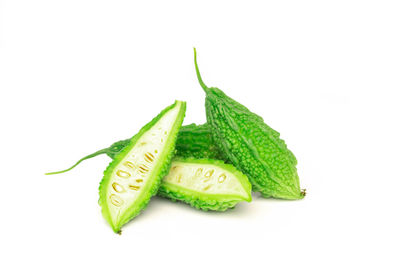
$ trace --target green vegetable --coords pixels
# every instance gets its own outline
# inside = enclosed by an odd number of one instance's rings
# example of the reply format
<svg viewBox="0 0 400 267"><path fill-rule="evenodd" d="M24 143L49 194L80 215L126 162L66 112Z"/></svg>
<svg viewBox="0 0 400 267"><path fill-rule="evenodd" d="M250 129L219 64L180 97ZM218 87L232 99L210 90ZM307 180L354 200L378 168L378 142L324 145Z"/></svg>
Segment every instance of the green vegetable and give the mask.
<svg viewBox="0 0 400 267"><path fill-rule="evenodd" d="M200 159L203 158L218 159L223 160L225 159L223 155L219 150L212 140L212 136L210 128L207 124L199 125L192 124L182 127L179 133L176 148L176 157L192 157Z"/></svg>
<svg viewBox="0 0 400 267"><path fill-rule="evenodd" d="M147 204L152 196L157 192L162 179L168 172L174 152L177 135L183 121L186 108L186 102L176 101L174 104L164 109L161 113L145 126L131 139L129 144L117 155L104 172L104 176L100 184L99 191L99 203L102 208L102 213L104 217L116 233L120 233L121 227L136 216Z"/></svg>
<svg viewBox="0 0 400 267"><path fill-rule="evenodd" d="M251 201L251 186L246 176L236 169L231 165L226 164L222 161L212 159L221 159L222 155L212 141L211 133L207 124L201 125L191 124L182 127L179 132L176 144L176 157L173 159L171 171L165 176L157 194L175 201L179 200L185 202L198 209L207 210L223 211L229 208L233 208L239 201ZM113 159L122 150L129 144L130 139L114 142L110 147L100 150L85 157L69 169L54 173L61 173L71 169L84 160L102 154L106 154ZM197 176L193 175L200 169L204 170ZM204 176L212 174L210 178ZM224 173L226 179L222 181ZM179 180L172 180L178 176ZM225 186L235 186L227 188Z"/></svg>
<svg viewBox="0 0 400 267"><path fill-rule="evenodd" d="M159 190L158 195L177 201L177 200L185 202L198 209L207 210L223 211L229 208L233 208L239 201L251 201L251 185L246 176L231 165L218 160L204 159L188 159L174 158L169 174L164 178Z"/></svg>
<svg viewBox="0 0 400 267"><path fill-rule="evenodd" d="M217 146L213 143L210 128L207 124L197 125L193 123L182 127L179 132L176 144L176 152L175 156L180 157L208 158L217 159L224 159L222 153L218 150ZM130 139L125 139L114 143L108 148L100 150L88 156L90 156L99 152L102 154L106 153L109 157L113 158L129 143Z"/></svg>
<svg viewBox="0 0 400 267"><path fill-rule="evenodd" d="M251 112L244 106L228 96L218 88L212 87L207 87L202 80L197 63L196 50L194 50L194 57L197 76L200 84L206 94L205 104L206 108L207 121L211 128L215 143L233 165L247 175L253 186L253 190L261 192L262 196L286 199L300 199L304 197L305 192L300 190L299 178L297 172L296 166L297 162L295 157L287 147L283 140L279 138L279 133L266 125L261 117Z"/></svg>
<svg viewBox="0 0 400 267"><path fill-rule="evenodd" d="M198 125L192 124L184 126L180 129L176 143L176 156L181 157L207 158L224 160L224 157L212 140L210 128L207 124ZM131 139L119 140L108 147L95 152L82 158L69 168L61 171L46 173L48 175L63 173L69 171L85 160L102 154L106 154L112 159L128 145Z"/></svg>

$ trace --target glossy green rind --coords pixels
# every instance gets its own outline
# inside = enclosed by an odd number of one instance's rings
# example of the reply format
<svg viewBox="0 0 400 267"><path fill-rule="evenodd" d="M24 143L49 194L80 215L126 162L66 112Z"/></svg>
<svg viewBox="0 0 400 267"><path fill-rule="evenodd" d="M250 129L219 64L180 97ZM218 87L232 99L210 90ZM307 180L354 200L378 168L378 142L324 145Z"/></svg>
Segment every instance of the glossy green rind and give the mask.
<svg viewBox="0 0 400 267"><path fill-rule="evenodd" d="M217 211L224 211L235 206L239 202L244 201L251 202L251 185L247 177L233 166L222 161L209 159L179 158L175 158L173 161L171 171L163 180L157 195L171 199L173 201L181 201L187 203L193 207L206 211L210 210ZM207 185L204 181L204 177L201 177L190 172L192 169L202 169L208 168L221 170L228 179L236 179L237 185L240 186L240 193L232 191L226 192L227 189L219 189L211 193L200 189ZM172 179L176 181L177 177L169 177L174 168L181 168L181 172L177 171L177 174L186 172L186 173L192 174L180 176L181 181L179 184L170 182ZM212 179L216 182L211 181L211 185L216 186L215 184L218 184L218 177L210 177L209 180ZM186 184L191 184L189 188ZM214 175L218 175L216 171Z"/></svg>
<svg viewBox="0 0 400 267"><path fill-rule="evenodd" d="M244 106L228 96L220 89L212 87L210 88L205 85L201 78L197 63L195 50L195 64L197 76L200 84L206 94L206 98L205 102L207 121L210 126L215 144L216 144L230 162L248 176L253 186L253 190L261 192L262 196L285 199L300 199L304 197L304 193L300 188L299 179L296 167L297 161L294 155L287 147L284 141L279 138L279 133L266 125L261 117L252 112Z"/></svg>
<svg viewBox="0 0 400 267"><path fill-rule="evenodd" d="M176 101L174 104L166 108L155 118L141 129L138 134L131 138L129 145L124 148L114 159L105 170L104 175L99 187L99 203L102 208L102 214L115 233L120 233L121 227L140 213L148 203L151 197L157 192L162 179L168 172L174 152L176 139L184 117L186 108L186 102ZM171 129L165 139L165 143L159 149L159 154L148 174L142 187L135 197L134 202L123 210L118 212L115 217L110 213L111 197L107 197L110 193L110 182L116 179L115 171L122 163L131 152L139 146L138 142L144 134L152 129L167 113L176 108L179 110L173 122ZM133 198L133 193L127 192L123 194L130 194L127 199Z"/></svg>

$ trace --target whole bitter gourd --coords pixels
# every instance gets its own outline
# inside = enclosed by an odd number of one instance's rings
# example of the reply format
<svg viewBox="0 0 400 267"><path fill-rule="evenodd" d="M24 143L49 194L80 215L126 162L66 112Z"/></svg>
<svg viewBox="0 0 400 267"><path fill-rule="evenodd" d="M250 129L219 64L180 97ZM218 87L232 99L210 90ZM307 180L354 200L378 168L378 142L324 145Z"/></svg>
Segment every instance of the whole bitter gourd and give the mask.
<svg viewBox="0 0 400 267"><path fill-rule="evenodd" d="M164 109L161 113L145 126L131 139L129 143L113 160L104 172L104 176L100 184L99 191L99 203L102 209L102 213L104 217L116 233L120 233L121 227L136 216L147 204L152 196L157 193L160 184L163 177L168 173L175 148L176 139L184 118L186 107L186 102L176 101L174 104Z"/></svg>
<svg viewBox="0 0 400 267"><path fill-rule="evenodd" d="M251 201L251 186L247 177L233 166L222 161L209 159L175 158L172 163L171 168L167 176L163 180L158 192L158 195L177 201L183 201L198 209L205 210L224 211L229 208L233 208L239 201Z"/></svg>
<svg viewBox="0 0 400 267"><path fill-rule="evenodd" d="M185 126L182 126L178 134L176 145L176 157L183 157L206 158L215 159L226 160L212 140L210 128L207 124L197 125L193 123ZM80 159L72 166L67 169L59 171L46 173L47 175L58 174L70 171L83 161L97 156L102 154L106 154L112 159L119 153L129 144L131 139L129 138L115 142L107 148L99 150Z"/></svg>
<svg viewBox="0 0 400 267"><path fill-rule="evenodd" d="M197 63L196 51L194 48L194 58L197 77L200 84L206 94L205 102L207 121L211 129L214 141L226 158L236 167L248 176L254 191L260 191L263 197L269 197L285 199L302 199L306 193L300 189L299 179L296 167L297 161L294 155L287 147L284 141L278 137L281 135L266 124L261 117L253 113L244 106L228 96L224 92L217 88L213 87L207 87L202 80Z"/></svg>

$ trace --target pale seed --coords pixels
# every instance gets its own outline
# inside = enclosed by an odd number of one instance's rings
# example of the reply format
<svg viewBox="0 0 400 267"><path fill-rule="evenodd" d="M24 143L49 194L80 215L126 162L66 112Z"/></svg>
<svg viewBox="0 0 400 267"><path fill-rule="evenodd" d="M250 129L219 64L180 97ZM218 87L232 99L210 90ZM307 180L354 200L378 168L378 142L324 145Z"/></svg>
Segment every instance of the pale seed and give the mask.
<svg viewBox="0 0 400 267"><path fill-rule="evenodd" d="M226 175L225 174L221 174L218 179L218 182L221 183L225 181L226 177Z"/></svg>
<svg viewBox="0 0 400 267"><path fill-rule="evenodd" d="M140 186L129 185L129 189L137 191L140 189Z"/></svg>
<svg viewBox="0 0 400 267"><path fill-rule="evenodd" d="M110 196L110 200L112 204L118 207L121 207L119 206L123 205L124 201L121 198L114 194L113 194L111 195Z"/></svg>
<svg viewBox="0 0 400 267"><path fill-rule="evenodd" d="M125 189L119 184L115 182L112 184L113 189L117 192L120 193L125 192Z"/></svg>
<svg viewBox="0 0 400 267"><path fill-rule="evenodd" d="M116 175L122 178L127 178L131 176L132 175L128 172L122 170L118 170L116 174L118 174Z"/></svg>

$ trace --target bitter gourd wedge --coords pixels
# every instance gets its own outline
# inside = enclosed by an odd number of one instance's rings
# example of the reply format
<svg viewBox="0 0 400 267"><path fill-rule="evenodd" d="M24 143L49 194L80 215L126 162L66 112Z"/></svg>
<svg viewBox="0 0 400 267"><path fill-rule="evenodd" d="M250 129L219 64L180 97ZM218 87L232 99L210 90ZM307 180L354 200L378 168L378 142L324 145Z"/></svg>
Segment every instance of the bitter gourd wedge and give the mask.
<svg viewBox="0 0 400 267"><path fill-rule="evenodd" d="M116 233L120 233L121 227L136 216L147 204L152 196L157 192L162 179L168 172L174 152L177 135L182 124L186 108L186 102L176 101L174 104L166 108L150 122L146 125L131 139L129 144L116 156L104 172L104 176L100 184L99 191L99 203L102 209L102 213L105 219Z"/></svg>
<svg viewBox="0 0 400 267"><path fill-rule="evenodd" d="M158 192L158 195L177 201L183 201L198 209L220 211L224 211L229 208L233 208L239 201L251 201L251 185L246 176L231 165L218 160L189 158L185 159L181 158L175 158L172 163L171 168L167 176L165 176Z"/></svg>
<svg viewBox="0 0 400 267"><path fill-rule="evenodd" d="M207 87L201 77L197 62L196 50L194 48L194 59L196 72L198 80L206 95L205 104L207 121L210 126L215 143L233 165L247 175L253 187L253 190L261 192L262 196L267 198L271 197L285 199L300 199L304 197L305 192L300 189L299 179L296 167L297 162L295 157L287 147L284 141L279 138L280 134L268 126L261 117L253 113L247 108L228 96L220 89L213 87Z"/></svg>
<svg viewBox="0 0 400 267"><path fill-rule="evenodd" d="M206 158L215 159L226 160L212 140L210 128L207 124L197 125L193 123L188 125L182 126L178 134L176 145L176 152L175 156L182 157ZM107 148L99 150L80 159L72 166L67 169L59 171L46 173L46 175L58 174L70 171L83 161L97 156L102 154L106 154L112 159L119 153L129 144L131 139L122 140L115 142Z"/></svg>

